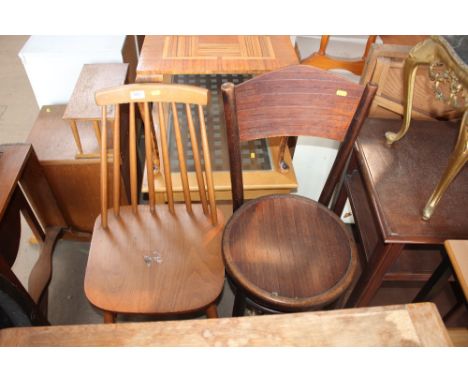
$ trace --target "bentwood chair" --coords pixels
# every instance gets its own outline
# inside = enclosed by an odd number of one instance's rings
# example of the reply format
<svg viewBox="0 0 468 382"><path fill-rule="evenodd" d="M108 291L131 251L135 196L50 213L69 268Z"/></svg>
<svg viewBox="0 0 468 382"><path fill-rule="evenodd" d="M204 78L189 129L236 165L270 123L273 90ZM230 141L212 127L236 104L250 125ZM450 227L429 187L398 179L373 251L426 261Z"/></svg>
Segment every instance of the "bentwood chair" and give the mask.
<svg viewBox="0 0 468 382"><path fill-rule="evenodd" d="M364 120L376 88L370 85L365 88L326 71L303 65L295 65L262 75L235 86L231 83L224 84L222 88L228 137L234 214L226 225L222 245L226 269L236 287L236 294L233 315L243 315L246 302L265 311L298 311L330 306L337 301L350 285L356 273L358 262L356 246L351 234L339 217L327 208L349 157L356 137ZM240 142L268 137L300 135L314 136L336 140L342 142L334 163L318 202L297 195L274 195L262 197L244 203L242 172L239 146Z"/></svg>
<svg viewBox="0 0 468 382"><path fill-rule="evenodd" d="M224 268L220 252L223 217L216 207L203 107L208 104L208 90L191 86L152 84L133 84L104 90L96 93L96 102L102 109L101 188L101 214L95 222L85 278L85 293L90 302L104 312L104 322L114 322L116 313L158 314L172 315L204 310L208 317L217 317L215 301L222 291L224 280ZM146 165L149 189L149 205L138 205L135 109L141 107L144 123L145 147L147 164L153 164L152 153L160 152L162 156L157 162L165 179L167 204L155 204L153 165ZM119 110L123 104L129 104L129 146L131 206L120 206L119 201L120 147L119 143L120 123ZM178 106L186 113L201 203L192 205L180 125L177 112ZM112 208L108 210L107 143L106 110L111 104L115 107L114 135L113 200ZM180 174L172 173L168 150L168 135L175 134L179 162ZM185 203L179 204L174 202L173 183L176 176L181 176ZM151 119L151 105L156 115ZM155 127L152 120L160 122Z"/></svg>
<svg viewBox="0 0 468 382"><path fill-rule="evenodd" d="M65 221L54 197L33 149L30 144L15 144L13 145L0 145L0 327L21 326L49 325L47 318L48 292L48 286L52 276L52 258L55 245L62 235L65 225ZM21 214L25 219L40 244L40 253L30 273L26 289L12 269L20 249L21 229Z"/></svg>

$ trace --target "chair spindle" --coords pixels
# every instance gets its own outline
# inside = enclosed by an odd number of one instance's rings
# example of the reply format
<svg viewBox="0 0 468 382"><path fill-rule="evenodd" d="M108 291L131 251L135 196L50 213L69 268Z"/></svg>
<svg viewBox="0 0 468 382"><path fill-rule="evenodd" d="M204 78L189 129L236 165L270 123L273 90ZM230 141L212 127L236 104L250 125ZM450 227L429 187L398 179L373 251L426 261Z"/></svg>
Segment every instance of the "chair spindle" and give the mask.
<svg viewBox="0 0 468 382"><path fill-rule="evenodd" d="M145 140L146 159L147 167L147 173L148 185L149 197L150 211L155 213L155 194L154 185L153 158L152 135L150 123L150 115L149 106L148 102L144 102L144 118Z"/></svg>
<svg viewBox="0 0 468 382"><path fill-rule="evenodd" d="M208 206L207 202L205 184L202 170L198 144L197 137L193 122L191 109L189 104L185 104L186 108L187 121L190 134L191 143L194 160L196 175L200 198L202 205L203 210L205 214L208 214Z"/></svg>
<svg viewBox="0 0 468 382"><path fill-rule="evenodd" d="M102 117L101 140L101 161L100 165L101 171L100 187L101 195L101 220L103 228L107 228L107 211L108 205L107 194L108 196L107 187L107 178L108 174L107 167L107 107L102 105Z"/></svg>
<svg viewBox="0 0 468 382"><path fill-rule="evenodd" d="M217 218L217 212L215 199L214 184L212 173L211 163L205 122L203 109L202 105L198 105L198 109L200 125L200 129L202 145L205 167L207 185L211 216L212 224L216 225L218 221Z"/></svg>
<svg viewBox="0 0 468 382"><path fill-rule="evenodd" d="M171 102L173 118L174 126L174 130L178 155L180 173L183 190L186 207L189 212L192 212L190 192L187 171L185 159L184 150L181 134L177 111L177 108L175 102Z"/></svg>
<svg viewBox="0 0 468 382"><path fill-rule="evenodd" d="M129 123L130 127L129 141L130 163L130 174L131 196L131 200L132 208L133 212L137 213L137 206L138 202L137 197L137 164L136 141L136 135L135 112L135 103L131 102L130 105L130 119Z"/></svg>
<svg viewBox="0 0 468 382"><path fill-rule="evenodd" d="M114 163L113 166L113 198L114 214L118 217L120 210L120 152L120 108L118 103L114 107L115 113L114 117L113 142L114 151L113 158Z"/></svg>
<svg viewBox="0 0 468 382"><path fill-rule="evenodd" d="M166 123L165 123L163 106L161 102L158 102L158 108L159 120L161 139L161 147L163 156L163 160L164 176L166 188L167 198L169 209L172 213L175 213L174 206L172 183L170 164L167 142L167 136Z"/></svg>

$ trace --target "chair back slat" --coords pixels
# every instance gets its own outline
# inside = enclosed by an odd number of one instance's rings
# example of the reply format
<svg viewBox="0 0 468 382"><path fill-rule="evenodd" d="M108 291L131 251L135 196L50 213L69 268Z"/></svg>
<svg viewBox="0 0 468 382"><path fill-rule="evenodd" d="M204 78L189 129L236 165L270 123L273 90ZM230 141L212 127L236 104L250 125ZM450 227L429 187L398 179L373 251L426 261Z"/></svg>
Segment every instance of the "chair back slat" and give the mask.
<svg viewBox="0 0 468 382"><path fill-rule="evenodd" d="M113 213L118 216L120 209L120 168L123 168L120 157L120 126L119 105L129 103L129 133L130 195L132 210L136 213L138 204L137 181L137 149L135 109L137 104L143 119L150 211L156 211L155 168L164 180L166 189L166 198L169 210L175 214L175 198L169 151L169 138L174 139L175 147L177 151L183 195L187 211L193 213L188 170L186 159L190 154L186 152L191 146L195 171L203 212L210 218L213 225L217 225L217 213L210 155L203 108L208 102L208 90L191 86L158 84L131 84L96 92L96 103L103 107L101 167L101 182L102 218L103 226L107 226L107 183L108 179L107 168L106 142L107 135L105 110L107 105L113 105L117 108L113 127L114 131ZM192 104L197 109L198 121L192 114ZM178 107L186 110L179 118ZM170 127L172 121L173 131L169 131ZM199 126L200 137L197 136L198 131ZM200 122L198 127L195 122Z"/></svg>
<svg viewBox="0 0 468 382"><path fill-rule="evenodd" d="M150 124L150 113L149 106L148 102L144 102L144 120L145 142L145 146L146 162L148 185L149 199L150 211L155 213L155 195L154 182L153 161L153 157L154 151L152 143L152 130Z"/></svg>
<svg viewBox="0 0 468 382"><path fill-rule="evenodd" d="M185 104L186 108L185 107L186 113L188 126L189 130L192 149L193 153L194 165L196 173L196 177L199 190L200 199L204 213L208 215L208 205L206 195L205 184L203 176L199 150L198 142L194 125L192 115L191 109L189 104Z"/></svg>
<svg viewBox="0 0 468 382"><path fill-rule="evenodd" d="M100 163L101 177L100 181L101 203L101 222L103 228L107 228L107 214L108 202L107 197L108 193L107 188L108 177L107 164L107 108L104 104L102 107L102 115L101 138L101 159Z"/></svg>
<svg viewBox="0 0 468 382"><path fill-rule="evenodd" d="M116 104L115 107L115 112L113 132L113 159L114 163L113 166L113 202L114 212L117 217L120 211L120 159L121 161L120 152L120 105Z"/></svg>
<svg viewBox="0 0 468 382"><path fill-rule="evenodd" d="M336 75L311 67L300 65L295 65L259 76L236 86L235 92L240 141L244 141L277 136L313 136L332 139L342 142L350 121L356 110L365 86L356 84Z"/></svg>
<svg viewBox="0 0 468 382"><path fill-rule="evenodd" d="M182 140L177 109L175 102L171 103L172 110L174 133L175 137L178 156L180 173L186 207L189 212L193 211L192 210L190 192L187 171L185 159L184 148Z"/></svg>
<svg viewBox="0 0 468 382"><path fill-rule="evenodd" d="M130 180L131 198L131 202L133 213L137 211L138 198L137 187L137 154L136 150L137 146L136 139L136 132L135 109L135 103L130 102L129 125L130 132L129 133L129 149L130 171Z"/></svg>
<svg viewBox="0 0 468 382"><path fill-rule="evenodd" d="M318 202L328 206L345 168L355 140L366 117L376 90L375 85L361 86L326 71L303 65L295 65L259 76L236 86L231 83L222 84L222 90L226 123L234 212L242 205L244 200L240 146L240 142L268 137L313 136L337 140L342 143ZM282 143L285 150L286 141Z"/></svg>
<svg viewBox="0 0 468 382"><path fill-rule="evenodd" d="M168 149L168 143L166 122L164 114L164 109L163 104L159 101L158 106L159 122L160 130L161 144L161 148L163 156L162 164L166 189L166 194L169 210L174 214L174 202L172 182L170 161Z"/></svg>
<svg viewBox="0 0 468 382"><path fill-rule="evenodd" d="M198 105L198 112L200 124L200 130L202 146L204 159L206 179L207 185L208 196L210 207L211 220L213 225L217 225L217 213L215 197L214 185L209 148L205 122L203 108L201 105Z"/></svg>

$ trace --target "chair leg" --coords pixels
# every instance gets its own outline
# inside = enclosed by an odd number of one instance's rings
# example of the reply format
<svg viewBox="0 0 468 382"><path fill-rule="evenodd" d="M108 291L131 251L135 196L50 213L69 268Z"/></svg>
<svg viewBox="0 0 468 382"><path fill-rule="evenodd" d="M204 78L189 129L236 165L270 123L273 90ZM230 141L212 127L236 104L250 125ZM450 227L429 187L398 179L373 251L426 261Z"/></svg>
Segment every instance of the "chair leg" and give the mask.
<svg viewBox="0 0 468 382"><path fill-rule="evenodd" d="M219 316L218 317L217 307L215 303L212 303L207 307L206 312L207 318L211 319L214 318L218 318Z"/></svg>
<svg viewBox="0 0 468 382"><path fill-rule="evenodd" d="M232 315L234 317L244 316L246 304L246 301L244 292L237 290L235 295L235 299L234 304Z"/></svg>
<svg viewBox="0 0 468 382"><path fill-rule="evenodd" d="M104 318L104 323L106 324L111 323L115 323L116 315L114 312L104 311L103 310Z"/></svg>

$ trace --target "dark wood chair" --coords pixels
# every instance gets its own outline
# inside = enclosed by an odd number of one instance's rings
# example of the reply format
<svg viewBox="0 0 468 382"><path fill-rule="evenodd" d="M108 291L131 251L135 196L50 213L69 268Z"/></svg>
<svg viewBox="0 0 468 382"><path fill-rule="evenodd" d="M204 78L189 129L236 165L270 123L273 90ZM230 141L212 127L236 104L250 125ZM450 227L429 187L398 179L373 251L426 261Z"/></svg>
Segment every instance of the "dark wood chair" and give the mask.
<svg viewBox="0 0 468 382"><path fill-rule="evenodd" d="M224 268L220 251L222 230L225 220L216 207L210 158L203 109L208 104L208 90L185 85L135 84L104 90L96 93L96 103L102 107L101 184L101 215L96 219L91 244L84 285L86 295L90 302L103 311L105 322L114 322L116 313L155 314L172 315L205 310L208 317L217 317L215 301L222 291L224 280ZM107 107L114 105L118 117L119 108L129 104L129 146L131 206L120 206L119 183L121 169L120 150L120 118L115 118L113 130L113 187L108 187L107 152ZM147 163L153 163L152 155L157 147L162 156L157 162L165 180L167 205L155 203L154 174L153 166L147 166L149 194L149 205L138 205L136 131L135 115L137 106L141 107L144 123L145 147ZM186 158L177 111L178 106L185 112L195 166L195 176L201 204L191 204L191 187L187 173ZM179 173L171 171L175 166L169 161L168 134L175 134ZM174 203L174 184L179 175L181 179L185 203ZM113 195L112 209L108 211L108 200ZM151 119L151 105L156 111ZM155 127L152 121L158 121L159 125Z"/></svg>
<svg viewBox="0 0 468 382"><path fill-rule="evenodd" d="M262 75L236 86L231 83L222 85L228 139L234 214L227 224L223 236L223 254L227 271L237 288L233 315L243 315L246 301L267 311L300 311L328 306L338 300L351 283L356 273L358 262L356 248L351 232L336 215L327 208L345 167L357 135L364 120L376 88L370 85L365 88L326 71L303 65L296 65ZM244 204L242 164L239 147L240 142L269 137L306 135L332 139L342 142L337 156L318 202L296 195L276 195L257 198Z"/></svg>
<svg viewBox="0 0 468 382"><path fill-rule="evenodd" d="M30 144L17 144L13 145L0 145L0 297L0 327L17 326L48 325L47 314L47 288L52 276L52 256L55 245L65 227L65 222L40 166L35 153ZM23 285L11 269L17 257L20 245L21 229L20 213L22 214L41 246L39 257L30 274L27 289Z"/></svg>

